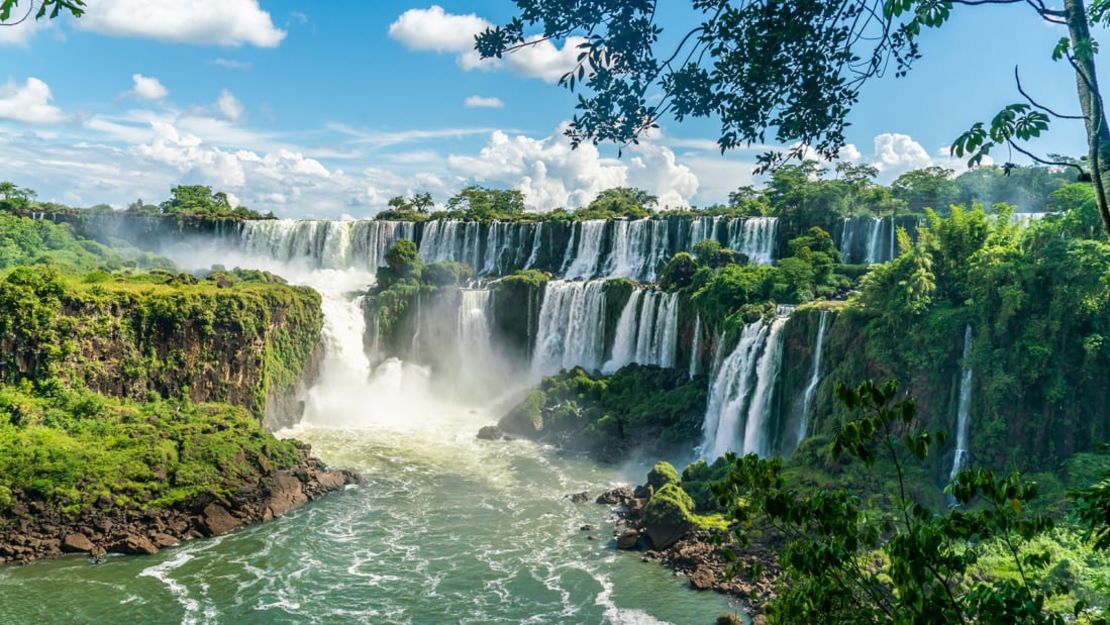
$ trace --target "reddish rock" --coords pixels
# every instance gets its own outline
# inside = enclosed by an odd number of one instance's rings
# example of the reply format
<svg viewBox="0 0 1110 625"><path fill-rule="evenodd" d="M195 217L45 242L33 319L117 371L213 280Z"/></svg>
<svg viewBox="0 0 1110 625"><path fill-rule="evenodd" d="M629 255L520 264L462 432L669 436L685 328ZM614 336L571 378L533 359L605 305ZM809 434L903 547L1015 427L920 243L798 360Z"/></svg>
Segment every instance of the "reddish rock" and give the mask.
<svg viewBox="0 0 1110 625"><path fill-rule="evenodd" d="M156 533L151 537L154 544L159 548L169 548L178 546L181 542L176 538L164 533Z"/></svg>
<svg viewBox="0 0 1110 625"><path fill-rule="evenodd" d="M693 573L689 575L690 586L695 589L701 591L714 589L717 584L717 576L713 570L706 566L699 566Z"/></svg>
<svg viewBox="0 0 1110 625"><path fill-rule="evenodd" d="M229 533L242 525L242 521L233 516L227 509L217 503L212 503L205 507L202 513L202 526L205 532L210 536L217 536Z"/></svg>
<svg viewBox="0 0 1110 625"><path fill-rule="evenodd" d="M149 540L143 536L135 535L128 535L122 540L114 544L110 548L110 552L131 555L153 555L158 553L158 548Z"/></svg>
<svg viewBox="0 0 1110 625"><path fill-rule="evenodd" d="M62 551L69 553L91 553L94 549L94 545L84 534L70 534L65 536L62 542Z"/></svg>
<svg viewBox="0 0 1110 625"><path fill-rule="evenodd" d="M274 478L269 501L266 507L272 516L277 517L308 502L302 482L295 477L287 473L277 473Z"/></svg>

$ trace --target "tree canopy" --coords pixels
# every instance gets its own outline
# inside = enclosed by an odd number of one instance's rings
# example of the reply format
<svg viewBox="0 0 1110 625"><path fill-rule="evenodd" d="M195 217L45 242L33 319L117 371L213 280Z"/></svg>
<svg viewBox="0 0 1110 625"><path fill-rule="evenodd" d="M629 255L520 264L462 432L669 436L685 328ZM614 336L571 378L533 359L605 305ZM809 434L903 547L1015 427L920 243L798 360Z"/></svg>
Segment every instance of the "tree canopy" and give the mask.
<svg viewBox="0 0 1110 625"><path fill-rule="evenodd" d="M680 122L690 118L714 118L720 125L718 144L722 151L747 145L774 142L787 147L766 152L758 157L761 171L771 170L789 158L803 159L809 150L831 162L846 144L845 129L865 83L888 74L904 77L922 55L922 33L946 25L955 10L990 4L1008 4L1029 12L1030 18L1068 28L1053 50L1044 51L1076 77L1080 114L1060 113L1041 104L1023 86L1015 69L1015 82L1023 101L1006 106L988 122L979 122L953 142L952 151L977 166L990 154L1006 149L1007 163L1015 152L1043 164L1055 164L1074 169L1080 179L1093 181L1104 230L1110 236L1110 173L1104 181L1103 172L1110 168L1110 136L1095 70L1096 43L1089 33L1092 26L1110 24L1110 0L1066 0L1062 9L1051 8L1041 0L820 0L809 2L776 2L764 0L690 0L689 22L696 24L678 34L675 45L663 44L664 27L658 22L657 1L615 2L608 0L514 0L520 13L505 25L489 28L477 37L476 49L483 58L496 58L545 41L582 36L577 64L560 82L572 91L582 87L567 133L575 147L583 142L634 143L668 114ZM1053 119L1085 123L1089 152L1086 163L1038 156L1025 146L1048 131ZM525 31L539 29L540 38Z"/></svg>

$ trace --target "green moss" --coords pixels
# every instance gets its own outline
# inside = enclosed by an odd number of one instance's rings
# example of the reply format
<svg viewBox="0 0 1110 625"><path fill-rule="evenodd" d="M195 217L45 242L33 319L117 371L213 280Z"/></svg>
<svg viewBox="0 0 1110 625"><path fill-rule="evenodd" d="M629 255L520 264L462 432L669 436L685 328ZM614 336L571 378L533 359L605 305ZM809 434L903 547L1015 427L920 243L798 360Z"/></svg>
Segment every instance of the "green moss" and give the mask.
<svg viewBox="0 0 1110 625"><path fill-rule="evenodd" d="M677 471L671 463L664 461L660 461L654 465L648 474L648 484L657 492L670 484L680 484L680 479Z"/></svg>
<svg viewBox="0 0 1110 625"><path fill-rule="evenodd" d="M542 393L530 395L527 400L512 410L503 422L503 427L573 450L588 453L603 461L614 462L621 460L634 450L642 450L662 456L688 450L700 436L707 394L706 387L702 380L691 381L684 371L631 365L610 376L593 377L580 368L546 379L540 387ZM542 431L522 427L531 422L542 423Z"/></svg>
<svg viewBox="0 0 1110 625"><path fill-rule="evenodd" d="M659 490L655 492L647 504L644 511L645 523L652 525L675 526L687 525L692 526L696 525L693 513L695 506L694 502L686 492L676 483L668 483Z"/></svg>
<svg viewBox="0 0 1110 625"><path fill-rule="evenodd" d="M107 501L123 509L142 509L173 505L206 492L222 498L261 475L266 467L291 468L303 459L303 452L294 442L279 440L263 431L255 418L244 409L223 404L196 404L186 401L157 401L140 403L108 398L84 389L67 389L60 381L48 380L38 385L0 386L0 510L14 502L13 492L44 500L49 507L72 515Z"/></svg>

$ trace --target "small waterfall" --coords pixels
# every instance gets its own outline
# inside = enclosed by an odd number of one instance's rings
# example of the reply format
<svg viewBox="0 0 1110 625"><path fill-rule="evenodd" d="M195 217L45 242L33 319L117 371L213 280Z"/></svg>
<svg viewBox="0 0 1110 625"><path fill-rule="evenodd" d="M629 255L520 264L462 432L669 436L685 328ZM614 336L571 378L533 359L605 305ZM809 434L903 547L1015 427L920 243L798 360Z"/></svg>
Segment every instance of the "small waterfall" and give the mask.
<svg viewBox="0 0 1110 625"><path fill-rule="evenodd" d="M493 381L495 374L493 367L495 362L491 321L492 317L492 291L485 289L465 289L461 291L457 322L458 380L464 392L469 393Z"/></svg>
<svg viewBox="0 0 1110 625"><path fill-rule="evenodd" d="M606 224L606 220L588 220L575 223L575 236L577 245L568 244L567 257L570 261L569 265L564 266L564 277L568 279L587 279L593 277L597 274L601 259L601 250Z"/></svg>
<svg viewBox="0 0 1110 625"><path fill-rule="evenodd" d="M973 335L972 325L968 324L965 330L964 344L961 364L962 368L959 394L957 420L956 445L952 468L950 474L950 479L954 479L958 473L967 467L970 457L969 444L971 395L973 374L970 363Z"/></svg>
<svg viewBox="0 0 1110 625"><path fill-rule="evenodd" d="M867 264L876 264L884 261L882 253L882 246L883 240L882 233L884 220L880 217L876 217L871 222L868 235L868 247L866 261Z"/></svg>
<svg viewBox="0 0 1110 625"><path fill-rule="evenodd" d="M537 376L547 375L578 366L592 371L600 368L605 351L604 330L604 280L595 280L586 282L566 281L551 281L546 285L544 299L540 311L536 342L533 354L532 369Z"/></svg>
<svg viewBox="0 0 1110 625"><path fill-rule="evenodd" d="M602 368L604 373L610 374L629 364L653 365L670 368L675 367L678 333L678 295L651 290L635 289L619 317L611 358Z"/></svg>
<svg viewBox="0 0 1110 625"><path fill-rule="evenodd" d="M775 259L775 249L777 242L778 218L770 217L753 217L735 221L729 226L730 234L727 247L746 255L753 264L772 264Z"/></svg>
<svg viewBox="0 0 1110 625"><path fill-rule="evenodd" d="M702 340L701 334L702 332L702 321L701 323L700 312L696 317L692 341L691 353L689 367L689 378L692 379L700 373L700 356Z"/></svg>
<svg viewBox="0 0 1110 625"><path fill-rule="evenodd" d="M530 256L529 257L523 268L526 269L530 269L534 267L538 259L540 251L541 251L544 221L541 221L534 225L534 229L533 238Z"/></svg>
<svg viewBox="0 0 1110 625"><path fill-rule="evenodd" d="M415 324L415 328L411 340L410 355L409 360L414 363L419 361L419 343L421 335L422 321L422 317L421 294L419 290L416 293L416 307L414 316Z"/></svg>
<svg viewBox="0 0 1110 625"><path fill-rule="evenodd" d="M390 247L399 240L413 240L415 231L413 223L367 220L347 221L291 220L243 221L239 239L240 249L249 254L286 263L301 263L311 268L344 269L353 267L374 270L384 265L384 258Z"/></svg>
<svg viewBox="0 0 1110 625"><path fill-rule="evenodd" d="M783 350L783 329L787 321L787 317L779 317L768 323L761 319L746 326L735 349L719 366L710 388L710 396L704 424L705 439L701 452L706 459L712 460L730 451L746 454L770 455L771 437L766 430L770 421L774 390L781 367Z"/></svg>
<svg viewBox="0 0 1110 625"><path fill-rule="evenodd" d="M823 310L820 314L818 331L814 353L814 359L810 379L804 391L802 411L798 433L797 444L801 444L808 435L809 422L822 372L822 361L824 345L824 338L826 333L828 317L828 311Z"/></svg>

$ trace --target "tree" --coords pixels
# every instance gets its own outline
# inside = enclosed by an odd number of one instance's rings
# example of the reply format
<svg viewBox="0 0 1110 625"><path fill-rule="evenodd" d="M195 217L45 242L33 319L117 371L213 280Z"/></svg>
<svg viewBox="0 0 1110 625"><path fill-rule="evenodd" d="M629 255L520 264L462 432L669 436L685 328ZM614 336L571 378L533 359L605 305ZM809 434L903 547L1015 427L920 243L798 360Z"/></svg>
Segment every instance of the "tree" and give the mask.
<svg viewBox="0 0 1110 625"><path fill-rule="evenodd" d="M475 219L492 219L509 217L523 213L525 209L523 192L515 189L509 190L492 189L476 185L472 185L463 189L446 203L450 211L464 211L468 217Z"/></svg>
<svg viewBox="0 0 1110 625"><path fill-rule="evenodd" d="M19 187L11 182L4 181L0 183L0 203L11 208L24 208L37 196L36 192L30 189Z"/></svg>
<svg viewBox="0 0 1110 625"><path fill-rule="evenodd" d="M410 199L403 196L396 196L390 199L388 205L391 210L398 212L414 212L422 214L427 214L434 206L434 202L431 195L425 192L413 195Z"/></svg>
<svg viewBox="0 0 1110 625"><path fill-rule="evenodd" d="M657 204L657 197L650 194L644 190L626 187L617 187L602 191L590 204L578 211L579 215L586 218L619 218L623 217L642 218L649 216L652 210Z"/></svg>
<svg viewBox="0 0 1110 625"><path fill-rule="evenodd" d="M894 197L905 202L910 210L918 212L928 208L940 211L946 210L948 206L956 200L956 184L954 178L954 171L943 167L932 166L907 172L898 177L891 186Z"/></svg>
<svg viewBox="0 0 1110 625"><path fill-rule="evenodd" d="M36 20L44 17L57 18L63 11L67 11L75 17L81 17L84 13L86 4L85 0L41 0L38 11L35 15ZM19 4L21 0L0 0L0 22L7 22L0 26L12 26L29 18L35 6L33 0L27 0L28 8L26 14L15 22L9 22L13 11Z"/></svg>
<svg viewBox="0 0 1110 625"><path fill-rule="evenodd" d="M856 388L837 387L836 394L852 415L838 430L826 452L834 462L854 461L866 470L893 476L891 491L864 500L845 489L805 488L785 478L782 459L728 456L729 474L714 490L731 515L738 538L743 545L755 529L768 528L784 538L780 561L783 571L775 596L765 609L768 624L889 625L973 624L978 625L1064 625L1086 610L1083 600L1062 610L1049 609L1049 601L1063 598L1069 586L1045 574L1052 561L1050 555L1022 547L1054 526L1050 518L1029 513L1039 489L1016 472L1002 478L987 470L966 470L957 475L946 491L959 506L937 514L915 500L908 485L908 465L924 462L932 450L944 442L946 433L915 430L917 404L911 399L899 398L897 385L866 383ZM984 578L976 568L982 552L998 544L1019 574L1014 578ZM1104 495L1094 489L1086 495L1096 518ZM1095 533L1104 528L1095 517L1090 524ZM1106 624L1105 618L1094 616L1085 622Z"/></svg>
<svg viewBox="0 0 1110 625"><path fill-rule="evenodd" d="M789 158L802 159L811 150L827 160L835 160L845 145L846 118L858 101L864 84L892 70L896 77L905 76L921 56L922 33L947 24L957 4L964 10L987 4L1016 4L1040 21L1069 29L1050 54L1076 77L1080 115L1062 114L1038 103L1024 87L1015 68L1015 83L1023 101L1006 106L988 123L978 123L954 141L951 151L976 166L995 148L1004 148L1040 163L1070 167L1095 184L1104 231L1110 236L1110 134L1094 63L1098 48L1090 33L1091 27L1110 24L1110 0L1064 0L1062 8L1051 8L1042 0L823 0L796 2L757 0L691 0L690 29L673 39L676 45L663 49L663 28L657 21L657 0L614 2L610 0L514 0L521 13L507 24L487 29L477 37L476 49L483 58L496 58L553 39L583 36L577 64L560 82L572 91L584 86L567 133L575 147L583 142L634 143L668 114L680 122L690 118L715 118L720 124L718 144L722 151L771 140L789 147L759 155L760 170L769 171ZM1084 122L1089 151L1086 165L1041 158L1025 147L1025 143L1046 133L1054 119ZM538 26L543 36L534 38L524 29Z"/></svg>

